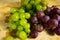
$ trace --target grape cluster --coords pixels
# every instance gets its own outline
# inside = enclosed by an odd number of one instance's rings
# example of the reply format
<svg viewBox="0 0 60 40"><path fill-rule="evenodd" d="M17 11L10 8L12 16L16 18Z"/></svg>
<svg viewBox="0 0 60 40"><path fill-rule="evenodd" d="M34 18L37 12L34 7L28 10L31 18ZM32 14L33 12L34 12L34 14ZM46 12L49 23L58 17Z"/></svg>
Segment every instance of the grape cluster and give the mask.
<svg viewBox="0 0 60 40"><path fill-rule="evenodd" d="M28 21L28 20L30 17L30 13L26 12L25 11L24 9L20 8L21 9L11 8L10 13L11 11L10 17L9 15L9 20L10 28L9 26L10 32L10 34L13 36L13 37L11 37L7 37L7 39L5 40L9 40L9 38L11 38L11 40L13 40L13 38L14 37L15 37L18 37L22 39L23 40L25 40L28 36L30 32L30 25Z"/></svg>
<svg viewBox="0 0 60 40"><path fill-rule="evenodd" d="M35 23L39 23L39 21L37 20L39 19L45 15L42 11L44 11L46 9L46 6L47 6L47 1L46 0L21 0L21 7L19 9L18 8L11 8L11 10L10 11L11 13L9 17L9 25L11 26L9 28L10 29L10 34L12 35L10 37L7 37L7 40L9 40L9 38L12 38L11 40L13 40L13 37L17 37L17 38L20 38L21 40L25 40L29 35L31 35L30 37L36 38L36 36L38 36L38 32L37 31L41 32L43 30L43 26L41 24L35 25ZM35 28L36 27L36 30L33 29L31 29L35 31L33 31L30 33L31 30L30 30L30 28ZM36 11L39 11L39 12L37 12L37 17L35 16L36 15ZM32 26L34 26L34 27L31 27L31 23L34 24L34 25L32 25ZM39 10L41 10L41 12L42 14L39 13L40 11ZM31 16L34 16L30 19ZM31 23L29 23L29 20ZM38 19L37 18L38 17ZM36 31L36 30L38 30ZM47 19L48 20L48 19ZM33 32L33 33L32 33ZM11 37L12 36L12 37Z"/></svg>
<svg viewBox="0 0 60 40"><path fill-rule="evenodd" d="M37 35L38 33L37 32L42 32L45 28L46 30L49 34L55 34L56 33L57 35L60 35L60 9L54 6L51 7L47 7L47 9L43 11L40 10L39 11L36 11L36 15L35 16L31 16L31 18L30 18L31 32L30 32L30 37L32 37L32 38L36 38L38 35ZM32 34L34 34L32 35ZM33 36L33 35L35 35ZM36 33L35 32L36 32Z"/></svg>

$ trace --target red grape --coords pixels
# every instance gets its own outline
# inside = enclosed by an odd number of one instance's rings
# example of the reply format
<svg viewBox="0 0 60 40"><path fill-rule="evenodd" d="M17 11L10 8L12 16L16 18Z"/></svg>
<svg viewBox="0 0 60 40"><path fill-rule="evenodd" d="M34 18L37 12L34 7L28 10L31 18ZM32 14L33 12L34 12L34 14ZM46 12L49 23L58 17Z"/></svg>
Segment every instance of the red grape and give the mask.
<svg viewBox="0 0 60 40"><path fill-rule="evenodd" d="M60 27L58 27L55 29L55 33L58 35L60 35Z"/></svg>
<svg viewBox="0 0 60 40"><path fill-rule="evenodd" d="M49 16L44 16L42 19L42 21L46 23L50 18Z"/></svg>
<svg viewBox="0 0 60 40"><path fill-rule="evenodd" d="M38 32L42 32L43 30L43 26L40 24L39 23L36 27L36 29Z"/></svg>
<svg viewBox="0 0 60 40"><path fill-rule="evenodd" d="M55 19L51 19L47 22L48 28L50 28L55 29L58 25L58 21Z"/></svg>
<svg viewBox="0 0 60 40"><path fill-rule="evenodd" d="M30 23L35 24L33 23L38 23L38 20L36 16L32 16L30 19Z"/></svg>
<svg viewBox="0 0 60 40"><path fill-rule="evenodd" d="M60 21L60 16L59 15L55 15L51 18L56 19L59 21Z"/></svg>
<svg viewBox="0 0 60 40"><path fill-rule="evenodd" d="M30 38L36 38L38 36L38 32L36 31L31 31L29 35Z"/></svg>
<svg viewBox="0 0 60 40"><path fill-rule="evenodd" d="M36 14L38 19L40 19L45 15L44 12L40 11L36 11L38 12Z"/></svg>

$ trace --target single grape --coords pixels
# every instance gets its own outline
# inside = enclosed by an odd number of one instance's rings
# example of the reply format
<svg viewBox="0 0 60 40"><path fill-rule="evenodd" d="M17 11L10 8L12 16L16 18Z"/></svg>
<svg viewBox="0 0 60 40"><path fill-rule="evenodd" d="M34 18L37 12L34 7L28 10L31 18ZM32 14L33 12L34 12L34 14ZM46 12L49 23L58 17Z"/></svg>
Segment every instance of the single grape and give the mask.
<svg viewBox="0 0 60 40"><path fill-rule="evenodd" d="M36 29L38 32L42 32L43 30L43 26L40 24L39 23L36 27Z"/></svg>
<svg viewBox="0 0 60 40"><path fill-rule="evenodd" d="M18 11L19 10L15 8L11 8L10 11L12 13L14 13Z"/></svg>
<svg viewBox="0 0 60 40"><path fill-rule="evenodd" d="M22 25L22 26L27 23L27 20L25 19L21 19L20 21L20 25Z"/></svg>
<svg viewBox="0 0 60 40"><path fill-rule="evenodd" d="M17 30L19 31L23 31L23 26L18 26Z"/></svg>
<svg viewBox="0 0 60 40"><path fill-rule="evenodd" d="M60 14L60 9L56 8L55 7L52 11L51 9L51 13L55 15L56 14Z"/></svg>
<svg viewBox="0 0 60 40"><path fill-rule="evenodd" d="M19 19L19 14L17 13L13 13L15 14L11 15L10 20L14 21L18 21Z"/></svg>
<svg viewBox="0 0 60 40"><path fill-rule="evenodd" d="M5 40L13 40L15 39L11 36L8 36L8 38L7 36Z"/></svg>
<svg viewBox="0 0 60 40"><path fill-rule="evenodd" d="M47 0L41 0L42 7L43 6L47 6L48 4Z"/></svg>
<svg viewBox="0 0 60 40"><path fill-rule="evenodd" d="M28 19L29 19L31 15L29 14L31 13L25 13L25 18Z"/></svg>
<svg viewBox="0 0 60 40"><path fill-rule="evenodd" d="M23 31L22 30L19 34L19 38L21 38L23 40L27 39L27 34Z"/></svg>
<svg viewBox="0 0 60 40"><path fill-rule="evenodd" d="M60 27L58 27L55 29L55 33L58 35L60 35Z"/></svg>
<svg viewBox="0 0 60 40"><path fill-rule="evenodd" d="M36 2L33 0L31 0L30 3L32 5Z"/></svg>
<svg viewBox="0 0 60 40"><path fill-rule="evenodd" d="M57 20L60 21L60 16L58 15L54 15L52 18Z"/></svg>
<svg viewBox="0 0 60 40"><path fill-rule="evenodd" d="M30 29L25 29L25 32L29 34L30 33Z"/></svg>
<svg viewBox="0 0 60 40"><path fill-rule="evenodd" d="M44 12L40 11L37 11L36 15L38 19L40 19L45 15Z"/></svg>
<svg viewBox="0 0 60 40"><path fill-rule="evenodd" d="M43 22L48 23L46 22L51 19L50 18L49 16L44 16L42 19Z"/></svg>
<svg viewBox="0 0 60 40"><path fill-rule="evenodd" d="M32 8L31 4L27 4L26 7L27 10L30 10Z"/></svg>
<svg viewBox="0 0 60 40"><path fill-rule="evenodd" d="M25 29L30 29L30 24L29 23L25 23L24 26Z"/></svg>
<svg viewBox="0 0 60 40"><path fill-rule="evenodd" d="M58 21L55 19L50 19L50 21L49 19L47 23L48 27L48 28L55 29L58 25Z"/></svg>
<svg viewBox="0 0 60 40"><path fill-rule="evenodd" d="M45 9L46 11L46 6L42 7L43 12Z"/></svg>
<svg viewBox="0 0 60 40"><path fill-rule="evenodd" d="M32 16L30 19L30 22L31 24L38 23L38 20L36 16Z"/></svg>
<svg viewBox="0 0 60 40"><path fill-rule="evenodd" d="M38 32L36 31L31 31L29 35L30 38L36 38L38 36Z"/></svg>
<svg viewBox="0 0 60 40"><path fill-rule="evenodd" d="M42 10L42 6L39 4L37 5L36 6L37 11L38 10Z"/></svg>
<svg viewBox="0 0 60 40"><path fill-rule="evenodd" d="M51 7L47 7L46 11L45 9L44 12L46 15L50 15L52 13L50 13L52 9Z"/></svg>
<svg viewBox="0 0 60 40"><path fill-rule="evenodd" d="M25 14L23 13L19 15L20 17L20 19L25 19Z"/></svg>
<svg viewBox="0 0 60 40"><path fill-rule="evenodd" d="M16 29L16 24L10 24L10 28L12 29Z"/></svg>
<svg viewBox="0 0 60 40"><path fill-rule="evenodd" d="M20 10L19 8L19 12L20 14L25 13L25 10L21 8Z"/></svg>
<svg viewBox="0 0 60 40"><path fill-rule="evenodd" d="M39 4L41 1L42 0L35 0L35 5Z"/></svg>

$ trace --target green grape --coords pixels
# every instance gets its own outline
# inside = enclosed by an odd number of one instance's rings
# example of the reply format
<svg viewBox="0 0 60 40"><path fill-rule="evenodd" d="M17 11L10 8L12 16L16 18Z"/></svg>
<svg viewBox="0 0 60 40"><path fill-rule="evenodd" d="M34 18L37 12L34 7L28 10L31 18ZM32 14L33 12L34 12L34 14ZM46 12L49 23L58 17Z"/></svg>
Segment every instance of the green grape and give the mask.
<svg viewBox="0 0 60 40"><path fill-rule="evenodd" d="M13 40L15 39L11 36L8 36L8 38L7 36L5 40Z"/></svg>
<svg viewBox="0 0 60 40"><path fill-rule="evenodd" d="M16 34L17 37L19 37L19 33L22 31L17 31Z"/></svg>
<svg viewBox="0 0 60 40"><path fill-rule="evenodd" d="M30 29L25 29L25 32L29 34L30 33Z"/></svg>
<svg viewBox="0 0 60 40"><path fill-rule="evenodd" d="M19 34L19 38L21 38L23 40L27 39L27 34L23 31L22 30Z"/></svg>
<svg viewBox="0 0 60 40"><path fill-rule="evenodd" d="M33 0L31 0L30 3L32 5L33 5L35 1Z"/></svg>
<svg viewBox="0 0 60 40"><path fill-rule="evenodd" d="M21 0L22 5L27 5L28 4L30 0Z"/></svg>
<svg viewBox="0 0 60 40"><path fill-rule="evenodd" d="M28 19L30 18L30 13L25 13L25 18Z"/></svg>
<svg viewBox="0 0 60 40"><path fill-rule="evenodd" d="M19 31L23 31L23 26L18 26L17 30Z"/></svg>
<svg viewBox="0 0 60 40"><path fill-rule="evenodd" d="M43 12L45 9L46 11L46 6L42 7Z"/></svg>
<svg viewBox="0 0 60 40"><path fill-rule="evenodd" d="M15 8L11 8L10 11L12 13L14 13L18 11L19 10Z"/></svg>
<svg viewBox="0 0 60 40"><path fill-rule="evenodd" d="M27 23L27 20L25 19L21 19L20 21L20 25L22 25L22 26Z"/></svg>
<svg viewBox="0 0 60 40"><path fill-rule="evenodd" d="M27 4L26 7L27 10L30 10L32 8L31 4Z"/></svg>
<svg viewBox="0 0 60 40"><path fill-rule="evenodd" d="M18 21L19 19L19 14L17 13L13 13L15 14L11 15L11 20L14 21Z"/></svg>
<svg viewBox="0 0 60 40"><path fill-rule="evenodd" d="M47 6L48 4L47 0L41 0L42 7L43 6Z"/></svg>
<svg viewBox="0 0 60 40"><path fill-rule="evenodd" d="M42 0L35 0L35 5L39 4L41 1Z"/></svg>
<svg viewBox="0 0 60 40"><path fill-rule="evenodd" d="M10 24L10 28L12 29L16 29L16 24Z"/></svg>
<svg viewBox="0 0 60 40"><path fill-rule="evenodd" d="M20 14L25 13L25 11L22 7L19 11Z"/></svg>
<svg viewBox="0 0 60 40"><path fill-rule="evenodd" d="M30 29L30 24L29 23L25 23L24 26L25 29Z"/></svg>
<svg viewBox="0 0 60 40"><path fill-rule="evenodd" d="M38 10L42 10L42 6L38 4L37 6L36 4L36 9Z"/></svg>
<svg viewBox="0 0 60 40"><path fill-rule="evenodd" d="M20 15L20 19L25 19L25 14L23 13L21 14Z"/></svg>

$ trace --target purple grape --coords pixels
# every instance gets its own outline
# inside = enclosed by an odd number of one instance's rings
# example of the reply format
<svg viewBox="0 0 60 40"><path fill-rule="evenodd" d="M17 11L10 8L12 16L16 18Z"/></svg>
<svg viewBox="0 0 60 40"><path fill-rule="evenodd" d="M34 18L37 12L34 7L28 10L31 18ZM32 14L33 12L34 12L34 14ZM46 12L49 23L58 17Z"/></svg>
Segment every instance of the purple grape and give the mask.
<svg viewBox="0 0 60 40"><path fill-rule="evenodd" d="M32 16L30 19L30 23L35 24L33 23L38 23L38 20L36 16Z"/></svg>
<svg viewBox="0 0 60 40"><path fill-rule="evenodd" d="M36 11L38 12L36 14L38 19L40 19L45 15L44 12L40 11Z"/></svg>
<svg viewBox="0 0 60 40"><path fill-rule="evenodd" d="M58 21L55 19L51 19L47 22L48 28L55 29L58 25Z"/></svg>
<svg viewBox="0 0 60 40"><path fill-rule="evenodd" d="M55 29L55 33L58 35L60 35L60 27L58 27Z"/></svg>
<svg viewBox="0 0 60 40"><path fill-rule="evenodd" d="M51 13L55 15L56 14L60 14L60 9L56 8L55 7L52 11L51 9Z"/></svg>
<svg viewBox="0 0 60 40"><path fill-rule="evenodd" d="M47 9L43 12L47 15L49 15L51 10L53 9L51 7L47 7Z"/></svg>
<svg viewBox="0 0 60 40"><path fill-rule="evenodd" d="M58 15L54 15L52 18L57 20L60 21L60 16Z"/></svg>
<svg viewBox="0 0 60 40"><path fill-rule="evenodd" d="M36 26L36 30L39 32L42 32L44 28L43 27L41 24L39 24Z"/></svg>
<svg viewBox="0 0 60 40"><path fill-rule="evenodd" d="M50 18L49 16L44 16L42 19L42 21L46 23Z"/></svg>
<svg viewBox="0 0 60 40"><path fill-rule="evenodd" d="M36 38L38 36L38 32L36 31L31 31L29 35L30 38Z"/></svg>

